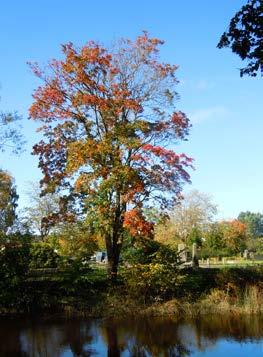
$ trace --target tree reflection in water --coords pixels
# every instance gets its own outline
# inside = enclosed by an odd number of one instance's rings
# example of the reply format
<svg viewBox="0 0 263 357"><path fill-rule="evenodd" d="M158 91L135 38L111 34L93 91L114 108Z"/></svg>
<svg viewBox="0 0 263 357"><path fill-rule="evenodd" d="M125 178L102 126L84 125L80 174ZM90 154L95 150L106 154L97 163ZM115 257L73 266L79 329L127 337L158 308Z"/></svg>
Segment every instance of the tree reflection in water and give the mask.
<svg viewBox="0 0 263 357"><path fill-rule="evenodd" d="M49 357L70 356L87 357L96 355L114 357L122 356L141 357L155 356L166 357L182 357L189 356L195 351L207 351L217 343L219 339L231 339L238 342L259 341L263 338L263 317L257 316L246 316L236 317L211 315L195 319L180 321L175 321L171 319L143 318L145 319L127 318L123 320L89 320L41 319L37 320L7 319L0 319L0 357L14 356L23 357Z"/></svg>
<svg viewBox="0 0 263 357"><path fill-rule="evenodd" d="M114 351L112 349L110 355L108 351L108 356L120 356L120 351L128 351L130 356L138 357L155 356L170 356L181 357L189 355L191 353L188 349L178 338L177 332L178 330L178 324L168 320L144 319L132 319L127 319L120 321L114 321L110 320L100 325L101 336L105 336L105 328L108 332L111 327L111 336L115 335L119 342L118 348ZM107 332L107 336L109 339L109 335Z"/></svg>

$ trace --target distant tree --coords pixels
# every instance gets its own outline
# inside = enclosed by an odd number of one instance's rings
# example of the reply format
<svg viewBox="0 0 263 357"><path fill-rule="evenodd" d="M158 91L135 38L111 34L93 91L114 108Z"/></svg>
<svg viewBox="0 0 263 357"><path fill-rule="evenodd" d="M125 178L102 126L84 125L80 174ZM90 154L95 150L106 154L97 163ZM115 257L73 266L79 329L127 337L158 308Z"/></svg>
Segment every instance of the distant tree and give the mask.
<svg viewBox="0 0 263 357"><path fill-rule="evenodd" d="M218 251L219 251L227 247L225 241L222 226L219 222L214 222L216 223L211 224L209 230L206 232L205 237L205 247L209 248L210 251L214 253L215 256Z"/></svg>
<svg viewBox="0 0 263 357"><path fill-rule="evenodd" d="M24 143L25 143L24 138L20 131L21 129L19 122L22 118L16 113L8 113L0 112L0 151L3 152L7 150L9 150L14 153L16 154L22 151Z"/></svg>
<svg viewBox="0 0 263 357"><path fill-rule="evenodd" d="M195 243L200 247L202 244L203 233L197 228L193 228L190 232L188 238L188 242L191 244Z"/></svg>
<svg viewBox="0 0 263 357"><path fill-rule="evenodd" d="M177 205L175 207L171 215L171 222L174 226L174 230L175 236L179 236L184 242L188 241L190 235L196 233L201 234L208 229L214 218L217 212L217 206L212 202L212 198L208 195L197 190L193 190L185 196L183 200Z"/></svg>
<svg viewBox="0 0 263 357"><path fill-rule="evenodd" d="M14 182L14 180L11 175L7 172L0 169L0 233L5 234L7 233L8 229L10 229L15 221L16 217L16 211L18 196L16 192L16 188Z"/></svg>
<svg viewBox="0 0 263 357"><path fill-rule="evenodd" d="M189 119L177 109L176 80L175 73L177 66L164 63L159 59L159 47L163 42L155 38L151 38L145 32L134 41L122 40L111 49L107 49L96 43L90 42L82 48L75 48L71 43L63 46L64 60L52 61L45 71L33 64L33 71L44 83L34 92L34 102L30 109L30 119L39 120L43 124L40 129L45 138L34 146L34 154L39 155L39 163L43 173L42 187L47 192L62 192L74 199L77 207L88 216L89 224L98 230L104 238L108 257L108 272L110 278L116 279L120 254L126 232L141 237L151 234L154 225L146 220L143 209L155 206L166 209L172 206L180 194L183 183L189 181L188 167L192 165L192 160L183 154L179 154L167 146L185 139L189 131ZM65 214L69 211L64 209Z"/></svg>
<svg viewBox="0 0 263 357"><path fill-rule="evenodd" d="M225 245L230 252L236 254L242 252L246 247L247 240L248 238L246 230L246 225L238 220L233 220L231 221L224 221L220 223L223 234L223 237Z"/></svg>
<svg viewBox="0 0 263 357"><path fill-rule="evenodd" d="M30 205L24 208L22 214L22 220L25 227L27 227L30 232L39 236L43 239L49 234L52 228L52 224L50 224L49 217L57 214L59 210L60 197L56 194L52 193L41 196L41 190L39 184L34 182L30 182L30 188L27 193L29 200Z"/></svg>
<svg viewBox="0 0 263 357"><path fill-rule="evenodd" d="M53 234L57 241L57 248L60 254L60 255L80 259L86 258L87 260L98 248L98 242L96 234L91 231L89 226L83 221L79 221L74 223L66 223L59 226Z"/></svg>
<svg viewBox="0 0 263 357"><path fill-rule="evenodd" d="M154 240L161 243L165 245L168 245L172 247L177 249L178 244L180 243L182 239L178 234L179 234L177 228L170 218L161 221L156 224L154 228Z"/></svg>
<svg viewBox="0 0 263 357"><path fill-rule="evenodd" d="M214 222L205 233L204 237L204 241L202 245L204 254L210 256L218 256L235 255L244 251L247 246L248 242L248 237L246 227L247 226L238 220L234 220L230 221L222 221Z"/></svg>
<svg viewBox="0 0 263 357"><path fill-rule="evenodd" d="M230 22L228 31L224 32L217 46L218 48L229 47L233 50L232 51L240 56L242 60L247 60L248 62L247 66L241 69L240 72L241 77L245 74L252 76L256 76L259 70L263 70L263 0L249 0L235 15Z"/></svg>
<svg viewBox="0 0 263 357"><path fill-rule="evenodd" d="M241 212L238 216L238 220L246 225L248 233L251 238L263 237L263 214L259 213L255 213L248 211L244 212Z"/></svg>

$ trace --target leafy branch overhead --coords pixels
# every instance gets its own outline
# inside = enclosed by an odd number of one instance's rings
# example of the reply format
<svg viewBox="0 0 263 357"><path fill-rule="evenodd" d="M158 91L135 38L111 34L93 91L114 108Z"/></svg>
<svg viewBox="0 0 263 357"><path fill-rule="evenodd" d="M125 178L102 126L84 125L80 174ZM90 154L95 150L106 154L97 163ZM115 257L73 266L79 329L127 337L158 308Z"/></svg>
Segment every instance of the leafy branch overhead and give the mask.
<svg viewBox="0 0 263 357"><path fill-rule="evenodd" d="M232 51L240 56L242 60L247 60L248 62L247 66L240 69L240 73L241 77L245 74L252 76L256 76L260 70L263 71L263 0L249 0L235 15L231 20L229 26L228 31L224 32L217 46L218 48L229 47L233 50Z"/></svg>

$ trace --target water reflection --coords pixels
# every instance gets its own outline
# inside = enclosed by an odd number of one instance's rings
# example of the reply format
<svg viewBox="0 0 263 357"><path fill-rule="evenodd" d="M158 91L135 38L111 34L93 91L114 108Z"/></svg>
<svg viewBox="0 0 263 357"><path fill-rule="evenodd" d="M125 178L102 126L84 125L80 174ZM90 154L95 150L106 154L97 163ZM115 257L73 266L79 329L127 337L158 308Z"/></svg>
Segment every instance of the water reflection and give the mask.
<svg viewBox="0 0 263 357"><path fill-rule="evenodd" d="M244 350L244 343L252 343L258 346L259 356L263 351L262 343L263 339L263 317L257 316L230 317L222 316L206 316L198 319L176 322L171 319L143 319L107 320L72 320L44 318L31 320L5 319L0 319L0 356L47 357L60 357L78 356L82 357L95 356L137 356L141 357L156 356L166 357L170 356L179 357L188 356L206 351L206 356L211 350L211 356L220 348L226 348L226 344L222 346L222 341L234 341L238 346L241 342Z"/></svg>

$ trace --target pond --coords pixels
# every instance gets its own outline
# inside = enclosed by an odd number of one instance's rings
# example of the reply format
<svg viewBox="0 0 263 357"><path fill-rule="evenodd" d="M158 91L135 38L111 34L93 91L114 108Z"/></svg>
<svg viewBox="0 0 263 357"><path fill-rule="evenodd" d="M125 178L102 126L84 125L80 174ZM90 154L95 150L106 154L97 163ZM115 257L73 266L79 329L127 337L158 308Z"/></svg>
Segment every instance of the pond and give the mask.
<svg viewBox="0 0 263 357"><path fill-rule="evenodd" d="M37 357L102 356L138 356L142 357L151 356L172 356L176 357L187 356L197 357L202 356L246 357L251 356L263 356L263 316L232 317L212 315L194 319L175 321L171 319L147 318L141 319L129 318L116 320L110 319L95 320L81 319L67 319L59 317L46 317L26 319L8 318L0 318L0 357L23 356Z"/></svg>

